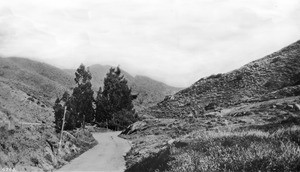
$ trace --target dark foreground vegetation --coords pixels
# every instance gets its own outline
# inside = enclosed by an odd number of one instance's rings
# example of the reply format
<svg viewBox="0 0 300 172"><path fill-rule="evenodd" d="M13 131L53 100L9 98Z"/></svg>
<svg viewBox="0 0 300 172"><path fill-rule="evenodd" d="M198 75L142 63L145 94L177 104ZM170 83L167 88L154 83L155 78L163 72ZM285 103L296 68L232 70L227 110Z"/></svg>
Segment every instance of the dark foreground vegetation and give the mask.
<svg viewBox="0 0 300 172"><path fill-rule="evenodd" d="M280 172L285 171L300 171L300 129L299 125L288 125L283 127L279 125L275 128L270 128L270 125L260 126L260 129L246 129L215 131L207 131L194 133L195 139L185 147L171 147L171 157L175 158L167 164L171 168L167 171L182 172L198 171L201 172L230 171L234 172L247 171L276 171Z"/></svg>
<svg viewBox="0 0 300 172"><path fill-rule="evenodd" d="M132 102L132 100L136 97L131 94L131 89L127 86L127 81L122 74L118 66L117 69L111 68L104 79L104 84L103 89L100 87L95 99L94 97L94 93L91 82L92 76L88 69L86 69L84 65L82 65L75 71L75 78L76 86L73 90L72 96L66 91L61 98L57 98L53 108L55 112L55 123L56 131L60 132L61 129L72 130L76 128L85 128L86 123L95 124L101 127L104 127L115 130L121 130L138 120Z"/></svg>

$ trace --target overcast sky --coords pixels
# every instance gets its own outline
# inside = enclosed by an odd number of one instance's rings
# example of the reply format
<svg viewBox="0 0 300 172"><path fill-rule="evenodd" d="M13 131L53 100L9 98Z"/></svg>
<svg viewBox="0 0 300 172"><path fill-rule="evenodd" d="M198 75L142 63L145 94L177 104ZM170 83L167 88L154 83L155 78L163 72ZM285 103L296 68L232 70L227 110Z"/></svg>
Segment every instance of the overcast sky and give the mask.
<svg viewBox="0 0 300 172"><path fill-rule="evenodd" d="M98 64L119 65L131 74L145 75L174 86L189 86L200 78L214 73L227 72L280 49L300 39L300 0L294 0L25 0L1 0L0 5L0 56L19 56L33 58L63 68L77 68L81 62L87 65Z"/></svg>

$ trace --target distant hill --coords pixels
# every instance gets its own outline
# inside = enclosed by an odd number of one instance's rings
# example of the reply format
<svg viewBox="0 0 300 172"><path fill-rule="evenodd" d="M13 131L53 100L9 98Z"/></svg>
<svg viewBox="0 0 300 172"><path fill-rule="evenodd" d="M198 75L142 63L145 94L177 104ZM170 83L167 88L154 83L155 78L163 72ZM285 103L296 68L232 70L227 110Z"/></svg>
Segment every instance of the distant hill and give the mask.
<svg viewBox="0 0 300 172"><path fill-rule="evenodd" d="M139 75L134 77L127 72L121 69L122 73L127 80L129 85L132 89L133 93L139 94L138 99L134 101L135 106L138 111L147 107L149 107L163 100L165 96L174 94L180 90L180 88L169 86L161 82L157 81L145 76L141 76ZM98 91L100 86L102 87L103 85L104 78L112 66L96 64L96 65L89 66L89 70L91 71L92 75L92 83L94 91ZM75 70L76 69L65 69L64 71L70 75L70 76L74 76Z"/></svg>
<svg viewBox="0 0 300 172"><path fill-rule="evenodd" d="M45 63L43 63L28 59L24 58L18 58L13 57L5 59L9 61L10 61L17 65L24 70L28 70L29 71L34 72L51 80L57 82L62 85L65 86L70 87L73 85L74 79L68 75L62 70L58 68Z"/></svg>
<svg viewBox="0 0 300 172"><path fill-rule="evenodd" d="M53 104L55 98L61 95L65 91L70 89L74 83L73 78L66 73L62 70L53 66L43 63L31 60L24 58L20 58L14 57L12 58L0 58L0 81L16 88L22 91L27 94L33 95L41 101L48 105Z"/></svg>
<svg viewBox="0 0 300 172"><path fill-rule="evenodd" d="M212 75L206 78L202 78L191 86L178 92L173 96L166 97L166 99L155 106L143 112L158 117L184 117L190 114L201 115L206 111L212 109L228 107L243 103L261 101L267 99L282 97L286 91L291 96L299 92L300 76L300 40L272 54L260 59L254 61L236 70L223 74Z"/></svg>

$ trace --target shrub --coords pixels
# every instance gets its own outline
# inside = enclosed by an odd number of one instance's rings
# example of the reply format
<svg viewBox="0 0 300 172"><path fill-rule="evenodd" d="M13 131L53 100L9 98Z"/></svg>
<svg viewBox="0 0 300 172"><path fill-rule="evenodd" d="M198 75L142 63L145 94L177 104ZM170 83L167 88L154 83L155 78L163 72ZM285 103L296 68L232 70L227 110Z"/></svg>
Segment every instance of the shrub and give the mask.
<svg viewBox="0 0 300 172"><path fill-rule="evenodd" d="M30 159L32 163L36 166L39 164L39 160L35 157L31 157Z"/></svg>
<svg viewBox="0 0 300 172"><path fill-rule="evenodd" d="M34 102L34 98L32 97L28 97L27 99L33 102Z"/></svg>
<svg viewBox="0 0 300 172"><path fill-rule="evenodd" d="M300 72L296 74L292 77L292 80L294 81L293 86L300 85Z"/></svg>
<svg viewBox="0 0 300 172"><path fill-rule="evenodd" d="M206 111L210 110L214 110L217 106L217 104L215 103L209 103L209 104L204 107L204 108Z"/></svg>
<svg viewBox="0 0 300 172"><path fill-rule="evenodd" d="M235 81L241 81L243 79L243 75L240 73L241 74L237 74L235 78Z"/></svg>
<svg viewBox="0 0 300 172"><path fill-rule="evenodd" d="M206 78L209 79L214 79L222 77L222 74L220 73L218 74L213 74Z"/></svg>
<svg viewBox="0 0 300 172"><path fill-rule="evenodd" d="M275 63L281 60L281 58L279 57L275 57L277 58L273 58L271 62L271 63Z"/></svg>

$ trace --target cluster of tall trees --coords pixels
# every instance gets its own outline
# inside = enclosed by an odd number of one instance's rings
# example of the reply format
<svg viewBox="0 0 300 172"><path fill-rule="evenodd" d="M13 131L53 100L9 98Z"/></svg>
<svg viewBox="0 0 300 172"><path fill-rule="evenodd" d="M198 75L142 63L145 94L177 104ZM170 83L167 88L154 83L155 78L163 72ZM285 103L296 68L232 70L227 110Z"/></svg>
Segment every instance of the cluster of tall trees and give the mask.
<svg viewBox="0 0 300 172"><path fill-rule="evenodd" d="M131 91L127 84L127 80L123 76L119 67L115 68L111 68L104 79L104 83L103 90L100 86L95 98L91 82L92 76L88 69L87 70L83 64L81 64L75 73L75 77L76 87L73 89L72 96L66 91L61 98L57 98L53 107L55 116L55 123L56 131L59 132L62 128L69 130L81 127L84 128L86 123L95 123L102 127L107 127L114 130L121 130L137 120L137 116L134 109L132 101L134 96L132 96Z"/></svg>

